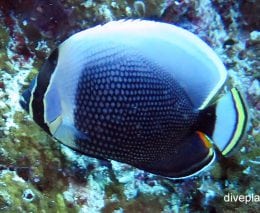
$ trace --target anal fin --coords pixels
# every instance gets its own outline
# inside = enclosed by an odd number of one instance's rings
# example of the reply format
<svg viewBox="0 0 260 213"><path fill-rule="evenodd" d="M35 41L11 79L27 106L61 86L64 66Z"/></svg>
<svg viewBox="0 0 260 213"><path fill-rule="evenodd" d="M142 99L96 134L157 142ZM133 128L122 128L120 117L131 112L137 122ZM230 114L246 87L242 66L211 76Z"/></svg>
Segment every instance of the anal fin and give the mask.
<svg viewBox="0 0 260 213"><path fill-rule="evenodd" d="M174 179L178 179L187 178L197 174L198 173L203 170L207 167L214 161L215 157L215 153L210 140L204 133L200 132L196 132L191 135L175 147L175 153L169 157L165 159L154 162L148 166L146 165L139 166L139 167L152 173Z"/></svg>

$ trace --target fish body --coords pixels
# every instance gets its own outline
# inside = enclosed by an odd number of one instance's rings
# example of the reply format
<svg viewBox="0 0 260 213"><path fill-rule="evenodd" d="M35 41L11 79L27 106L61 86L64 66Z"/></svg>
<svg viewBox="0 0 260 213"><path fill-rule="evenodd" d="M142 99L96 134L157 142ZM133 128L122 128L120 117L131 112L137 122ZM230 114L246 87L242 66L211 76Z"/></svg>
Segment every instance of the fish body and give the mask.
<svg viewBox="0 0 260 213"><path fill-rule="evenodd" d="M182 178L192 176L204 169L214 161L215 155L213 142L224 155L229 155L241 139L246 129L247 117L245 104L239 92L234 88L215 103L211 103L225 82L227 75L225 68L221 61L211 48L196 36L188 31L172 25L158 22L134 20L112 22L77 33L66 40L52 53L43 66L35 80L21 98L21 105L44 130L60 142L87 155L104 159L110 159L129 164L155 174L171 178Z"/></svg>

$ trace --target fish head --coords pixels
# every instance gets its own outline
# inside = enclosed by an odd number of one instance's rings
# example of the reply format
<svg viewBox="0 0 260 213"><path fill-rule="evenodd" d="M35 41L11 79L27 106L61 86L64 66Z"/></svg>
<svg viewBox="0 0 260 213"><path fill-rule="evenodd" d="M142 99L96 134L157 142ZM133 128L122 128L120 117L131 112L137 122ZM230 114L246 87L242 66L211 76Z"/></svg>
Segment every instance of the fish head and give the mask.
<svg viewBox="0 0 260 213"><path fill-rule="evenodd" d="M49 133L49 131L45 121L45 95L49 85L51 77L55 70L57 64L58 56L58 49L55 49L47 59L44 63L40 69L38 74L34 80L33 79L29 87L29 88L24 91L20 99L20 104L23 109L28 112L35 122L45 130Z"/></svg>

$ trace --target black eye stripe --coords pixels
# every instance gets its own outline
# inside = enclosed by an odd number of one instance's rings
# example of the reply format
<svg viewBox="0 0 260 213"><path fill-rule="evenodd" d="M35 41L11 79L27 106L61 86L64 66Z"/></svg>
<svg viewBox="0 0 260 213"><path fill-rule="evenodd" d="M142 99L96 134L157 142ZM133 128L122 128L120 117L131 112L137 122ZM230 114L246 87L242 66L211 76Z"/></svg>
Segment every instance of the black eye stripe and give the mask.
<svg viewBox="0 0 260 213"><path fill-rule="evenodd" d="M37 77L37 85L33 94L32 108L33 112L33 118L37 124L41 126L44 130L50 134L49 127L45 124L44 119L44 104L43 102L44 96L50 82L51 77L54 71L57 64L58 56L58 49L59 48L55 49L41 68L39 73Z"/></svg>

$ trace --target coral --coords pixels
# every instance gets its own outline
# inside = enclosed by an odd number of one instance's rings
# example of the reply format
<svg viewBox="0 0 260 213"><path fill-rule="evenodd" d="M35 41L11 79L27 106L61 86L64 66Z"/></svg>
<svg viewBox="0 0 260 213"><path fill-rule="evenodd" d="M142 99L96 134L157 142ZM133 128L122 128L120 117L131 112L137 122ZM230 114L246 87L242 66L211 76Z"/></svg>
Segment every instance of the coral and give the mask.
<svg viewBox="0 0 260 213"><path fill-rule="evenodd" d="M163 21L177 24L178 23L191 22L195 21L200 18L199 17L197 13L196 15L196 10L198 7L198 3L195 2L197 1L170 1L170 3L166 5L166 7L163 11L161 18Z"/></svg>
<svg viewBox="0 0 260 213"><path fill-rule="evenodd" d="M144 17L146 12L146 7L144 2L142 1L135 1L133 5L135 11L139 17Z"/></svg>
<svg viewBox="0 0 260 213"><path fill-rule="evenodd" d="M0 70L7 70L9 69L8 62L8 57L6 53L5 48L7 46L8 40L8 34L3 27L0 27L0 51L1 49L0 54Z"/></svg>
<svg viewBox="0 0 260 213"><path fill-rule="evenodd" d="M241 12L242 16L242 23L243 27L250 31L255 30L260 30L260 15L259 17L260 11L260 5L258 1L253 0L251 1L241 1L240 5L239 3L239 8Z"/></svg>

